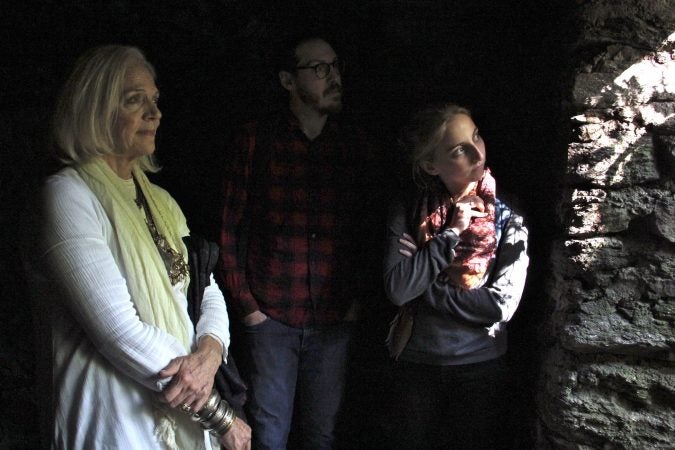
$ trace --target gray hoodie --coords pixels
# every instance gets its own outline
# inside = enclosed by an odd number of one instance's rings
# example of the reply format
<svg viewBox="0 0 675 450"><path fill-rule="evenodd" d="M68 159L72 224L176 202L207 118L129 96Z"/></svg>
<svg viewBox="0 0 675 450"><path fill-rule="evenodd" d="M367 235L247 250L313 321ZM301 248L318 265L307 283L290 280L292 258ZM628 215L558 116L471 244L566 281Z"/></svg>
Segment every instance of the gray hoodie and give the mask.
<svg viewBox="0 0 675 450"><path fill-rule="evenodd" d="M399 203L391 209L388 220L388 233L384 263L385 290L390 301L399 306L417 299L412 335L400 358L406 361L435 365L454 365L475 363L496 358L506 353L506 322L512 318L520 301L524 287L529 259L527 252L528 231L523 224L523 218L514 212L504 203L497 199L495 217L497 237L499 244L496 255L479 287L468 290L460 289L438 279L439 273L448 266L454 257L454 247L460 242L458 237L453 231L445 230L425 243L417 243L418 249L411 258L398 253L401 245L398 241L404 232L415 237L418 231L408 229L405 206Z"/></svg>

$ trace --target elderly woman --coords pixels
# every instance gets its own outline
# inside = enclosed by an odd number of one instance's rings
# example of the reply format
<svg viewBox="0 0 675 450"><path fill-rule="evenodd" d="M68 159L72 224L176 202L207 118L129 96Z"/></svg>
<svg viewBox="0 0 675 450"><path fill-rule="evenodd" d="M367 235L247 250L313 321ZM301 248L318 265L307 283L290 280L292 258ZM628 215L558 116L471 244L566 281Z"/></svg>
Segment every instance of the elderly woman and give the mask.
<svg viewBox="0 0 675 450"><path fill-rule="evenodd" d="M395 448L499 448L503 438L499 431L509 416L503 413L505 388L507 380L503 357L506 351L506 323L513 315L523 292L528 264L526 230L523 226L523 219L496 196L496 184L487 167L485 144L468 110L453 104L437 108L429 108L418 113L407 135L416 187L404 200L393 205L388 222L388 237L384 268L385 289L390 300L400 307L388 340L391 354L397 359L394 370L395 383L394 434Z"/></svg>
<svg viewBox="0 0 675 450"><path fill-rule="evenodd" d="M38 231L29 254L29 271L36 293L36 306L47 336L44 375L48 375L45 409L50 416L48 433L51 447L63 449L199 449L212 447L211 436L190 413L199 412L210 397L216 370L226 357L229 343L228 318L223 296L213 280L204 292L199 323L191 323L187 310L186 291L190 280L183 237L190 234L179 206L166 191L150 183L144 171L157 171L153 158L156 134L161 120L154 69L139 50L133 47L109 46L94 49L79 59L63 90L53 122L59 159L67 166L46 180L41 199L36 207ZM249 448L250 428L238 418L223 427L219 443L230 449Z"/></svg>

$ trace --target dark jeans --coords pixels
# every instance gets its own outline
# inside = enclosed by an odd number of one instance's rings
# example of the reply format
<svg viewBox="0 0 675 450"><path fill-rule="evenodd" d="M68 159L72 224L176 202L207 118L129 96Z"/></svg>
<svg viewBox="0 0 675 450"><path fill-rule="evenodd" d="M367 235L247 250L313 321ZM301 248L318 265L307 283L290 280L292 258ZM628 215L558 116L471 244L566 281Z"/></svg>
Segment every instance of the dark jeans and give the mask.
<svg viewBox="0 0 675 450"><path fill-rule="evenodd" d="M326 329L296 329L269 318L259 325L244 328L245 344L243 350L245 357L243 367L244 375L249 383L250 393L247 411L253 434L253 449L282 449L286 448L293 417L297 417L298 422L293 425L303 447L309 449L329 449L333 446L335 422L343 395L347 353L353 325L345 323Z"/></svg>
<svg viewBox="0 0 675 450"><path fill-rule="evenodd" d="M390 424L392 440L388 448L397 449L496 449L509 447L504 441L504 425L507 421L505 399L508 377L506 361L502 358L479 363L455 366L435 366L405 362L396 363L394 370L394 398Z"/></svg>

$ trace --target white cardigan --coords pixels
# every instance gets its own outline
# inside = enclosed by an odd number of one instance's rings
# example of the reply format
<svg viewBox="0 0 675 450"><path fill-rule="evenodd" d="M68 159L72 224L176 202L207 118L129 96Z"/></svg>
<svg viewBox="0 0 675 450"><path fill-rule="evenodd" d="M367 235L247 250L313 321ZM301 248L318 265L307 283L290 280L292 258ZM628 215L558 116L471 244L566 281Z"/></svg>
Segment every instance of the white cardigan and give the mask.
<svg viewBox="0 0 675 450"><path fill-rule="evenodd" d="M41 341L38 368L48 384L43 388L51 392L38 392L46 402L44 408L50 422L47 431L51 447L63 449L162 449L155 437L152 400L170 380L158 378L158 374L173 358L186 354L181 344L171 335L140 320L127 289L124 276L112 255L120 249L113 228L102 206L75 170L67 168L47 179L38 211L42 211L34 236L42 237L29 244L27 265L34 290L37 331ZM188 331L194 350L199 338L207 333L223 342L225 359L229 345L228 316L223 296L213 279L205 291L196 336L191 327ZM186 299L176 285L174 295L189 324ZM183 426L200 426L186 417ZM133 201L133 183L129 184L129 198ZM209 437L205 432L205 448L210 448ZM178 205L171 199L172 207L180 214ZM169 196L161 188L154 186L163 195Z"/></svg>

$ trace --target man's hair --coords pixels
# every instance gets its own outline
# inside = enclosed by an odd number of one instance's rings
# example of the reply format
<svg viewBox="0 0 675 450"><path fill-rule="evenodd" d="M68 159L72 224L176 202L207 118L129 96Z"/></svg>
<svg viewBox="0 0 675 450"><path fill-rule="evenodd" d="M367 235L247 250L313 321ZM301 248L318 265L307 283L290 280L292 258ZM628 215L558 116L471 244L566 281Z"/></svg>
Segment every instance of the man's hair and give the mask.
<svg viewBox="0 0 675 450"><path fill-rule="evenodd" d="M78 165L104 155L121 154L125 149L115 140L114 129L123 92L125 74L132 67L140 65L147 69L153 78L157 77L155 70L138 48L126 46L111 45L94 48L83 54L77 61L72 72L64 85L57 103L52 125L57 155L60 161L67 165ZM151 156L139 157L139 168L148 171L157 171L158 167Z"/></svg>
<svg viewBox="0 0 675 450"><path fill-rule="evenodd" d="M278 55L275 62L275 72L284 71L292 73L296 72L295 68L299 62L297 56L297 49L303 44L314 41L323 41L331 44L327 39L317 34L309 33L302 33L304 34L294 35L289 37L281 42L276 54Z"/></svg>
<svg viewBox="0 0 675 450"><path fill-rule="evenodd" d="M458 114L463 114L471 117L470 110L453 103L447 103L442 105L426 107L415 113L405 131L403 143L407 150L411 159L413 179L418 186L423 188L430 186L431 176L426 173L422 166L424 162L433 160L434 152L443 140L446 130L448 121Z"/></svg>

